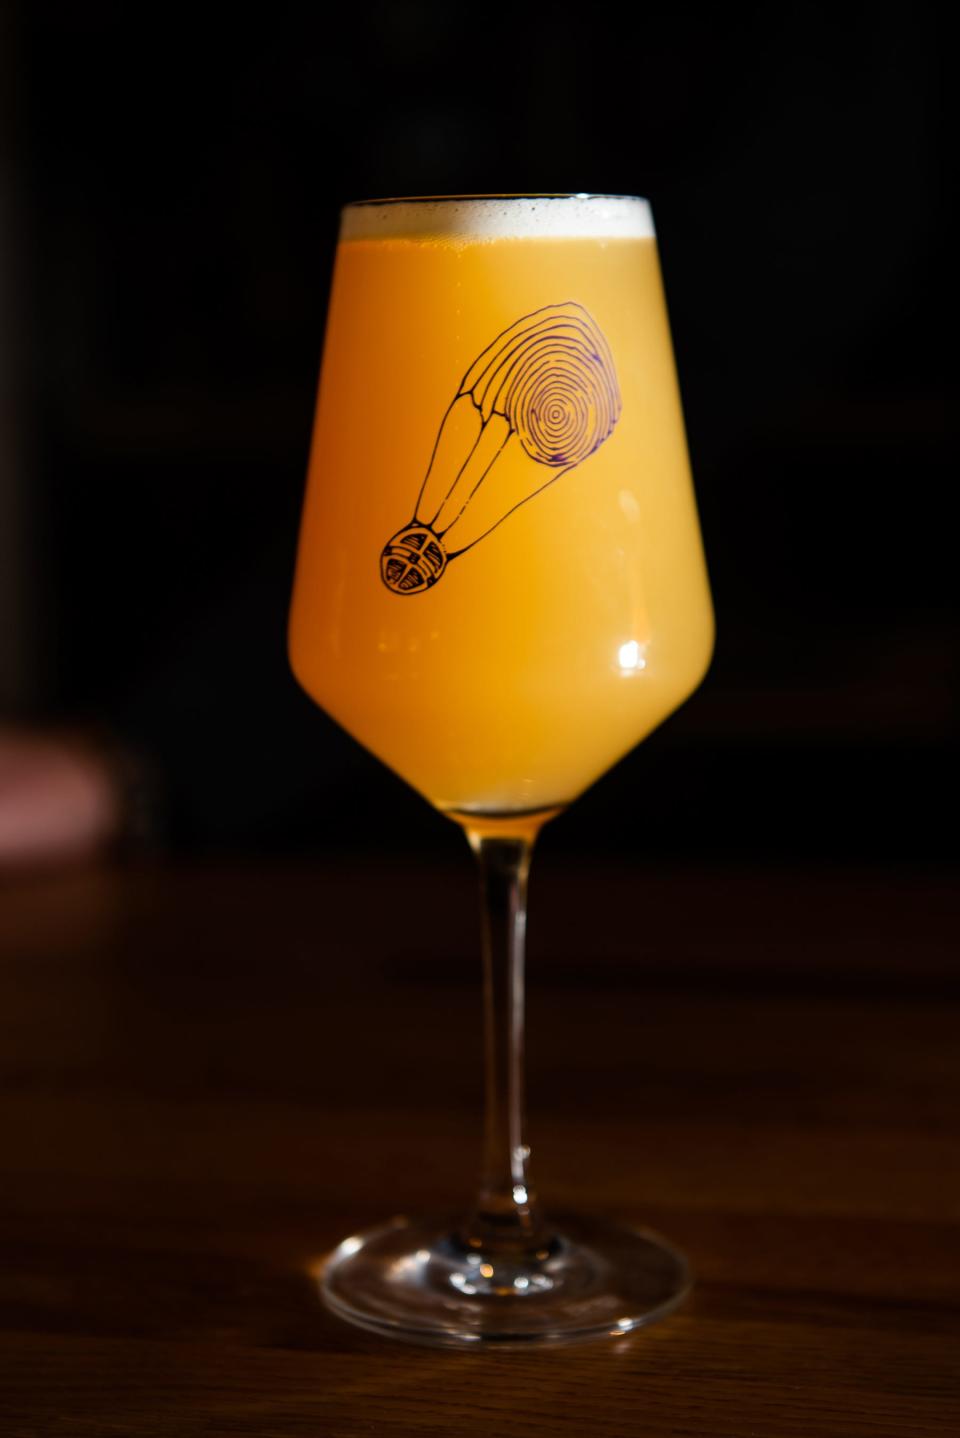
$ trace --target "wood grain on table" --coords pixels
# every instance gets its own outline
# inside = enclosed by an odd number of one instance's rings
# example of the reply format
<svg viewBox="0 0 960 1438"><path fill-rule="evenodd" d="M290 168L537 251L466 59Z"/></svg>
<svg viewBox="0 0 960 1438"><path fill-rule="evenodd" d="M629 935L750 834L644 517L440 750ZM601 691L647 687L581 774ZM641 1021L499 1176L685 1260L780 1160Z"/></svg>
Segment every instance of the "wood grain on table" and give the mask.
<svg viewBox="0 0 960 1438"><path fill-rule="evenodd" d="M699 1280L692 1301L663 1324L616 1340L542 1352L449 1352L389 1343L340 1324L318 1305L311 1269L342 1236L394 1213L466 1204L478 1165L481 1090L478 931L467 855L459 866L333 862L114 870L5 881L0 893L0 1426L4 1438L405 1435L612 1438L871 1437L960 1434L960 1061L955 888L945 877L880 873L648 873L535 865L531 891L528 1068L534 1172L546 1206L584 1209L659 1229L690 1255Z"/></svg>

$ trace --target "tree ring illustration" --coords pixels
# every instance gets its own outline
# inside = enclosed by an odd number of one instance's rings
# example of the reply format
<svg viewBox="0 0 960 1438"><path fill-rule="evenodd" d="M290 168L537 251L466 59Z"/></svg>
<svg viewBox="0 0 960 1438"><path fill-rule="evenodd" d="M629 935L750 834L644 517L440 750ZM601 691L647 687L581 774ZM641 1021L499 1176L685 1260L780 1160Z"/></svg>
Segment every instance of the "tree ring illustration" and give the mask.
<svg viewBox="0 0 960 1438"><path fill-rule="evenodd" d="M387 588L401 597L424 593L441 580L450 562L472 549L515 511L588 458L610 437L621 413L621 398L610 348L600 328L582 305L570 301L526 314L498 336L470 366L443 417L412 517L390 538L380 555L380 575Z"/></svg>

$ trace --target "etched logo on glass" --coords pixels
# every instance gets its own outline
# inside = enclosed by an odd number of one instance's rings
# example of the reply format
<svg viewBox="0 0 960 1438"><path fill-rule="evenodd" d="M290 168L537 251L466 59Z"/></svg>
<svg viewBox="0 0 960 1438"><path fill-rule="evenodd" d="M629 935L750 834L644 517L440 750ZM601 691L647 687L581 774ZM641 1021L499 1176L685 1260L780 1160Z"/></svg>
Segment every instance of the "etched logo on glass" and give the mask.
<svg viewBox="0 0 960 1438"><path fill-rule="evenodd" d="M441 579L449 564L485 538L513 512L591 456L611 434L621 413L621 399L609 343L587 310L574 301L529 313L500 334L469 368L443 418L411 520L395 533L381 552L380 569L383 583L397 595L423 594ZM529 462L507 466L507 459L518 446Z"/></svg>

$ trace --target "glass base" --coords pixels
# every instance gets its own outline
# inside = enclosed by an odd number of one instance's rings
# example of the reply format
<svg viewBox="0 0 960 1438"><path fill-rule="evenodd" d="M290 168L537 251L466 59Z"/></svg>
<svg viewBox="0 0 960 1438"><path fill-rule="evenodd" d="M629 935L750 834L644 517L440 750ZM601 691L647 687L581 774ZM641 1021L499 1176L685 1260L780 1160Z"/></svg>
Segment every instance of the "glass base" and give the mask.
<svg viewBox="0 0 960 1438"><path fill-rule="evenodd" d="M654 1233L567 1215L558 1221L554 1237L534 1252L510 1256L486 1254L466 1241L454 1219L414 1220L398 1217L382 1227L345 1239L325 1262L319 1279L322 1299L340 1318L382 1335L412 1342L454 1347L489 1343L502 1347L568 1343L623 1334L666 1316L684 1300L691 1283L687 1261Z"/></svg>

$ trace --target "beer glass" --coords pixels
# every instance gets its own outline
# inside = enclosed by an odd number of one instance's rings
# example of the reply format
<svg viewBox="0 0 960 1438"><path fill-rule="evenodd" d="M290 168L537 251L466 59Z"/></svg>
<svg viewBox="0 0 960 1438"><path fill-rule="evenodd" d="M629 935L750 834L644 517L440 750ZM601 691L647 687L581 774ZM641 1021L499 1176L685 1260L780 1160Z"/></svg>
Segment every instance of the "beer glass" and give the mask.
<svg viewBox="0 0 960 1438"><path fill-rule="evenodd" d="M479 1193L462 1215L402 1218L345 1239L327 1260L320 1280L324 1299L342 1317L383 1334L444 1345L557 1343L628 1331L670 1312L689 1287L684 1258L651 1232L580 1217L554 1222L535 1197L522 1103L523 963L526 876L536 833L683 701L702 679L712 651L713 621L650 208L640 198L581 194L390 199L349 204L342 212L290 619L289 654L299 684L329 715L463 829L480 865L485 959L486 1117ZM430 919L427 889L396 918L414 935Z"/></svg>

